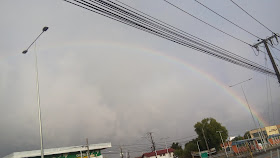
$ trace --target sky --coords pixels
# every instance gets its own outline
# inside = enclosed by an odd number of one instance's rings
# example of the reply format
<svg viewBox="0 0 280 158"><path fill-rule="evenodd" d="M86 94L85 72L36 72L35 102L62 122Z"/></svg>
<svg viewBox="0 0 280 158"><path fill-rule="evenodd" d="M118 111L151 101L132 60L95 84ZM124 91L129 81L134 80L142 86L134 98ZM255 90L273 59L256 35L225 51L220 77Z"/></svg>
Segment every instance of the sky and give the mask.
<svg viewBox="0 0 280 158"><path fill-rule="evenodd" d="M90 144L112 142L113 147L107 150L104 155L109 158L118 156L120 145L134 156L140 156L142 152L149 152L151 144L146 137L147 132L152 132L158 149L164 148L164 139L169 146L174 140L183 144L195 137L194 124L208 117L213 117L228 129L230 136L242 135L248 130L254 129L255 126L240 86L230 88L229 86L248 79L254 78L242 85L248 101L253 112L260 122L262 126L267 125L280 124L280 90L278 81L274 78L270 77L266 80L266 75L241 67L174 43L69 4L61 0L1 0L0 5L0 109L0 157L16 152L40 149L36 80L35 52L38 56L38 64L44 148L51 148L84 145L87 137ZM265 65L265 55L261 52L257 57L250 47L206 25L171 6L162 0L119 0L165 22L259 64ZM271 36L270 32L243 12L229 1L213 0L209 1L199 0L204 4L246 29L263 38ZM250 0L246 1L236 0L239 5L276 33L280 33L279 11L280 1L276 0L263 1L259 0ZM257 42L256 38L232 25L204 8L194 1L171 1L175 4L224 31L252 44ZM39 34L44 26L50 27L29 50L24 56L21 52L26 49ZM280 58L280 52L273 49L275 57ZM269 61L268 67L273 69ZM280 60L275 60L278 65Z"/></svg>

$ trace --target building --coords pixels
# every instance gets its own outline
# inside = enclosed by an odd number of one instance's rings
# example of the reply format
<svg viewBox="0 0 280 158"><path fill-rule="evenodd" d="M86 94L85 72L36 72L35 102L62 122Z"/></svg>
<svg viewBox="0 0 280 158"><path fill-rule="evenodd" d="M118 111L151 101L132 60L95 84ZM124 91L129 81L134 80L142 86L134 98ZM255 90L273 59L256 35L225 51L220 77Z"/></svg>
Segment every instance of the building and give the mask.
<svg viewBox="0 0 280 158"><path fill-rule="evenodd" d="M102 153L101 155L101 150L111 147L112 147L111 143L103 143L101 144L91 144L87 146L75 146L58 148L46 149L44 149L44 157L47 158L88 158L88 154L90 158L103 158ZM2 158L40 158L41 156L41 150L32 150L34 151L29 151L15 152L11 154L4 157ZM89 155L88 153L89 150Z"/></svg>
<svg viewBox="0 0 280 158"><path fill-rule="evenodd" d="M258 131L260 131L259 129L255 129L250 131L249 132L251 136L251 138L259 138L259 133L265 137L266 139L269 136L277 134L279 134L280 129L280 125L275 125L273 126L268 126L261 128L261 133Z"/></svg>
<svg viewBox="0 0 280 158"><path fill-rule="evenodd" d="M157 158L155 157L160 158L174 158L174 152L175 150L171 148L167 149L161 150L154 151L156 152L145 153L140 157L138 158Z"/></svg>
<svg viewBox="0 0 280 158"><path fill-rule="evenodd" d="M279 145L280 143L280 134L276 134L268 136L268 140L271 145Z"/></svg>
<svg viewBox="0 0 280 158"><path fill-rule="evenodd" d="M220 145L223 150L226 149L226 151L231 151L232 145L232 141L225 141L224 144L222 142ZM225 146L224 147L224 145L225 145Z"/></svg>
<svg viewBox="0 0 280 158"><path fill-rule="evenodd" d="M231 147L232 145L232 150L235 154L239 155L244 153L253 152L251 151L261 150L262 148L259 144L255 138L252 138L248 139L241 140L235 141L233 141Z"/></svg>

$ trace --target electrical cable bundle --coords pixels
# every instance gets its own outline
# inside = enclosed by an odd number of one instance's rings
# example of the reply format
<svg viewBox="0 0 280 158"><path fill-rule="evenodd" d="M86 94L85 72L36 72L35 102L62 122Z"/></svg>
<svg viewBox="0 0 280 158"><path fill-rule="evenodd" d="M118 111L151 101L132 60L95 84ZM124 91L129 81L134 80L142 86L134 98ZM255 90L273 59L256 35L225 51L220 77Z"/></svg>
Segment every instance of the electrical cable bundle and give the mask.
<svg viewBox="0 0 280 158"><path fill-rule="evenodd" d="M240 56L217 46L176 28L170 25L141 12L136 10L132 10L120 4L114 2L110 0L63 0L69 3L90 11L120 22L138 29L149 33L168 40L181 45L201 52L232 63L241 66L261 73L270 75L275 76L275 73L271 70L261 65Z"/></svg>

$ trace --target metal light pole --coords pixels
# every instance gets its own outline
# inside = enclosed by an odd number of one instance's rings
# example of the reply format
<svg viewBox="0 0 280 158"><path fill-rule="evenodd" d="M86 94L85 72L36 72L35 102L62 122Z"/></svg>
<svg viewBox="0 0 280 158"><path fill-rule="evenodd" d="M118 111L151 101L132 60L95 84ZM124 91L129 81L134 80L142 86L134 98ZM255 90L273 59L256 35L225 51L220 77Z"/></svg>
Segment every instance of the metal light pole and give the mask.
<svg viewBox="0 0 280 158"><path fill-rule="evenodd" d="M197 141L197 146L199 151L199 155L201 158L201 153L199 145L199 143L198 143L200 140Z"/></svg>
<svg viewBox="0 0 280 158"><path fill-rule="evenodd" d="M240 85L244 96L248 107L250 111L252 119L253 119L254 124L256 128L258 128L258 133L261 138L261 141L263 145L265 152L266 150L264 146L264 142L262 141L264 141L261 134L260 135L261 130L260 127L260 123L259 125L259 129L257 126L252 112L251 109L250 105L249 104L246 96L242 85ZM238 83L230 86L228 87L234 87L235 86L251 80L253 78L249 78L251 79L248 79L244 81ZM258 119L256 120L259 122Z"/></svg>
<svg viewBox="0 0 280 158"><path fill-rule="evenodd" d="M36 81L37 93L37 97L38 111L38 115L40 130L40 135L41 151L41 158L44 158L43 140L42 127L41 114L40 99L39 86L38 71L37 54L35 50L35 59L36 75ZM42 30L42 31L37 37L29 46L29 47L21 53L26 54L31 46L32 46L43 33L48 30L48 27L44 27Z"/></svg>
<svg viewBox="0 0 280 158"><path fill-rule="evenodd" d="M167 146L166 139L170 138L168 137L164 138L159 139L161 140L164 139L165 141L165 145L167 152L168 158L169 156L168 147Z"/></svg>
<svg viewBox="0 0 280 158"><path fill-rule="evenodd" d="M228 156L228 154L227 154L225 145L223 140L222 137L221 132L223 131L215 131L218 132L220 134L221 140L223 144L226 156L227 158Z"/></svg>

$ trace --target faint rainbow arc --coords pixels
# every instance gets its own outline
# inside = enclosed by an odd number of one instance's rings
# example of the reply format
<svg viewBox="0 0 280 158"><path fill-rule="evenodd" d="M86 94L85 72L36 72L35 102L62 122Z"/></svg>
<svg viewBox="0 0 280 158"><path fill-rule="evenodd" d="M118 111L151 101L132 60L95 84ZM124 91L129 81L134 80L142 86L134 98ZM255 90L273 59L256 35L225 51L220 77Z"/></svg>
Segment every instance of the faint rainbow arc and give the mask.
<svg viewBox="0 0 280 158"><path fill-rule="evenodd" d="M193 72L201 76L202 76L210 82L214 83L217 87L220 87L224 92L225 90L226 94L233 98L236 102L244 107L249 113L250 111L247 104L247 103L232 90L228 87L230 86L225 85L211 75L192 65L186 62L181 59L166 54L161 52L146 48L138 46L139 45L125 44L116 42L106 41L86 41L82 42L76 43L71 43L72 46L94 46L92 45L101 46L109 46L120 47L125 49L129 48L130 49L135 49L142 50L146 53L155 55L155 56L163 58L172 62L183 66L192 72ZM262 127L268 126L269 125L267 121L258 113L257 113L255 109L251 106L251 110L255 120L259 121ZM69 43L65 43L59 46L60 47L68 46L71 44ZM53 47L57 47L57 45Z"/></svg>

